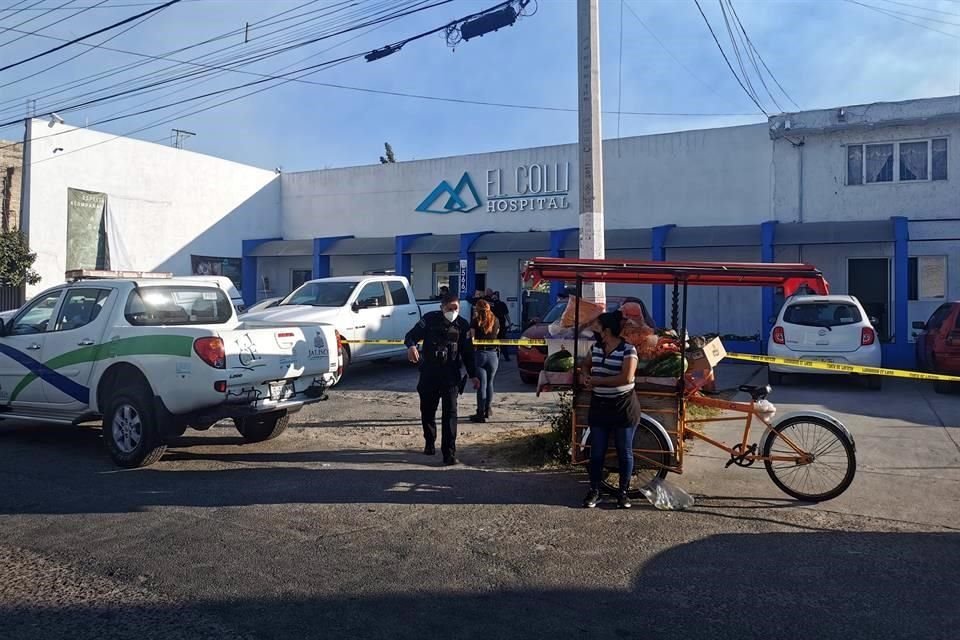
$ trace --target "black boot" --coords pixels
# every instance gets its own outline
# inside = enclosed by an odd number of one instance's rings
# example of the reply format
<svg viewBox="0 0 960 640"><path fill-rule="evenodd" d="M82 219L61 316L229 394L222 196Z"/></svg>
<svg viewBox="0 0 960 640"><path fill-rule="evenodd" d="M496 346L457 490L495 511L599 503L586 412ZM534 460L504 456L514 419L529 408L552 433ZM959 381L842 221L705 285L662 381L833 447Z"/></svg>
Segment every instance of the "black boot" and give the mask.
<svg viewBox="0 0 960 640"><path fill-rule="evenodd" d="M486 423L486 413L479 410L474 414L469 417L470 421L476 423Z"/></svg>
<svg viewBox="0 0 960 640"><path fill-rule="evenodd" d="M436 454L435 445L432 443L426 443L423 452L426 455L432 456Z"/></svg>

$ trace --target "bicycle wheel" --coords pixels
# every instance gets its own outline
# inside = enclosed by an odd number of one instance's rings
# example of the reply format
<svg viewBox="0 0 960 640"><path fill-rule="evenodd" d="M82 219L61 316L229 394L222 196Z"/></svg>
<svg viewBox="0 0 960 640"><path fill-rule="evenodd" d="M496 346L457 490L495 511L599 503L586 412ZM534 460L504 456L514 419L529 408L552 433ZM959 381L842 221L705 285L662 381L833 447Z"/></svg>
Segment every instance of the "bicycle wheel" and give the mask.
<svg viewBox="0 0 960 640"><path fill-rule="evenodd" d="M634 468L628 492L636 493L655 478L666 478L667 472L664 466L670 464L670 455L669 443L661 432L649 422L648 418L643 418L638 426L633 439L633 450L647 450L647 453L635 454ZM608 452L603 472L602 487L609 492L619 492L619 464L615 452Z"/></svg>
<svg viewBox="0 0 960 640"><path fill-rule="evenodd" d="M778 425L769 431L762 449L762 456L797 456L796 451L785 441L784 436L802 450L813 455L813 461L805 464L789 461L765 461L765 467L772 481L785 493L799 500L814 502L830 500L842 494L852 483L856 470L856 461L853 443L844 431L830 422L814 416L797 416Z"/></svg>

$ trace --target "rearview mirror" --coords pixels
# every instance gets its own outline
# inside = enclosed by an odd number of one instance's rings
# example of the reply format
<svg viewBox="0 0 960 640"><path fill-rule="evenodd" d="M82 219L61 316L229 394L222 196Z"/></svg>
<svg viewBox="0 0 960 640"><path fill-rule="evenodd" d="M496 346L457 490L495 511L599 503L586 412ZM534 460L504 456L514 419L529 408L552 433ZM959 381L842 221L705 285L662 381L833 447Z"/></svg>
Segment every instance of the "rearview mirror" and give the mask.
<svg viewBox="0 0 960 640"><path fill-rule="evenodd" d="M8 335L13 320L12 318L8 321L0 318L0 337L4 337Z"/></svg>
<svg viewBox="0 0 960 640"><path fill-rule="evenodd" d="M913 329L922 330L926 329L926 323L921 321L915 321L912 325Z"/></svg>

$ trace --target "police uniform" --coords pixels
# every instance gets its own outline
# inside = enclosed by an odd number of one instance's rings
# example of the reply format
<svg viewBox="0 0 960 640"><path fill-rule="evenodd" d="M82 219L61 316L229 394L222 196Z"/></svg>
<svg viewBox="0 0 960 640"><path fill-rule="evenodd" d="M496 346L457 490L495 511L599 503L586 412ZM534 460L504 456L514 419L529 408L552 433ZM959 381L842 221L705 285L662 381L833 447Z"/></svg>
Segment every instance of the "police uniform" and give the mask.
<svg viewBox="0 0 960 640"><path fill-rule="evenodd" d="M438 405L442 405L441 421L442 425L441 450L445 461L452 460L455 455L457 430L457 401L461 388L461 366L465 367L470 378L476 378L474 350L468 334L470 328L466 320L458 316L451 324L440 311L433 311L426 314L405 336L405 345L409 348L423 341L418 388L422 423L427 453L432 451L437 438L436 413Z"/></svg>

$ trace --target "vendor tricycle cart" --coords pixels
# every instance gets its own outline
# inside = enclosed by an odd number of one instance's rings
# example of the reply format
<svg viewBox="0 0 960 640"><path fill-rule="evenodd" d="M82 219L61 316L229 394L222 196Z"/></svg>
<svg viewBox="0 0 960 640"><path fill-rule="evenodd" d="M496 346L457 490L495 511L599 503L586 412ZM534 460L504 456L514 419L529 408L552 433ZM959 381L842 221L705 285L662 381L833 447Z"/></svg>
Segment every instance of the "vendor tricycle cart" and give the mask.
<svg viewBox="0 0 960 640"><path fill-rule="evenodd" d="M766 399L771 390L769 386L742 386L738 389L751 397L750 402L735 402L705 395L702 389L712 382L712 371L687 372L669 380L637 377L636 391L644 412L633 442L635 469L631 490L636 491L657 477L683 472L684 440L699 439L728 453L727 466L749 467L760 461L777 487L798 500L816 502L836 498L850 486L856 471L854 438L842 423L826 413L810 411L789 414L774 422L775 408ZM830 290L821 272L814 267L801 264L670 262L537 258L529 263L525 277L534 281L553 280L576 283L573 337L574 353L580 354L580 307L584 282L663 285L672 286L672 327L676 334L681 358L686 361L690 348L687 336L687 287L693 286L781 287L787 297L804 288L812 294L826 295ZM589 460L590 430L586 420L591 392L580 385L579 366L573 372L573 405L571 447L573 461L582 464ZM743 438L731 445L715 440L698 429L703 423L743 421ZM616 489L617 459L612 449L606 457L605 471L612 481L604 485L611 491ZM693 418L688 413L693 405L721 411L719 417ZM751 444L751 435L760 428L760 437Z"/></svg>

